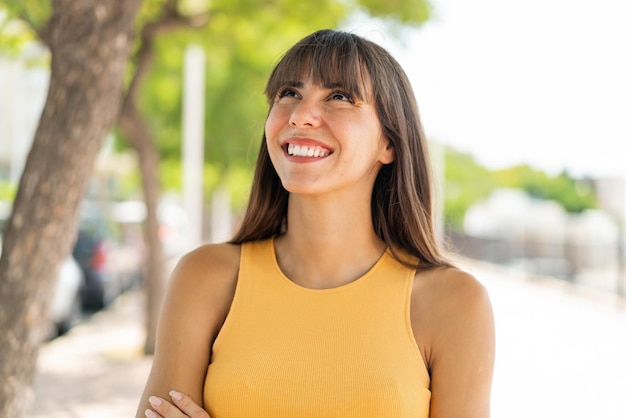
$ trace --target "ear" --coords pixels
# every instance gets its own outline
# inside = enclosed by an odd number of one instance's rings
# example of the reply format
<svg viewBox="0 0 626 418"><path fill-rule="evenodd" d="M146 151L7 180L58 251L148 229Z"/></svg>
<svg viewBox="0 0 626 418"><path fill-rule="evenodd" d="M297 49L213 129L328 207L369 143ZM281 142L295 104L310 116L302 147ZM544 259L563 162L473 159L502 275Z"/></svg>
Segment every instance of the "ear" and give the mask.
<svg viewBox="0 0 626 418"><path fill-rule="evenodd" d="M381 150L381 154L380 159L381 163L385 164L389 164L395 161L395 148L392 144L387 138L383 138L382 140L384 144L384 149Z"/></svg>

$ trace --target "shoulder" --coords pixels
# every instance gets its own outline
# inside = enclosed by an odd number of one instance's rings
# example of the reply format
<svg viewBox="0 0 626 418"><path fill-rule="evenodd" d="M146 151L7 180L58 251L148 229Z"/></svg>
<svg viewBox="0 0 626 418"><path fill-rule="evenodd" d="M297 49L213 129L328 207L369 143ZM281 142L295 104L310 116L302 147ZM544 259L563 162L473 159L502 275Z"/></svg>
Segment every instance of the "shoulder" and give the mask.
<svg viewBox="0 0 626 418"><path fill-rule="evenodd" d="M204 318L211 323L205 324L214 336L218 330L230 307L234 295L237 279L241 246L232 244L206 244L184 255L175 266L168 283L164 306L164 310L168 311L171 316L182 320L186 317Z"/></svg>
<svg viewBox="0 0 626 418"><path fill-rule="evenodd" d="M430 362L439 354L443 353L463 342L478 338L493 338L493 314L490 298L487 290L481 282L471 274L462 270L452 267L441 267L422 271L418 271L415 275L411 297L411 319L416 338L420 339L425 356Z"/></svg>
<svg viewBox="0 0 626 418"><path fill-rule="evenodd" d="M184 255L177 263L170 277L168 287L168 295L173 294L183 296L190 301L196 298L213 298L228 297L229 290L234 291L238 272L241 249L240 245L221 243L223 244L206 244Z"/></svg>
<svg viewBox="0 0 626 418"><path fill-rule="evenodd" d="M215 290L216 288L231 287L236 280L239 264L239 260L241 248L239 245L227 244L206 244L182 256L176 265L169 280L169 292L175 291L175 289L185 289L195 293Z"/></svg>
<svg viewBox="0 0 626 418"><path fill-rule="evenodd" d="M484 305L490 305L490 302L487 290L479 280L471 274L465 271L452 267L440 267L427 270L417 271L414 279L412 297L414 301L423 304L427 304L430 308L438 310L448 307L452 308L456 311L470 309L477 306Z"/></svg>
<svg viewBox="0 0 626 418"><path fill-rule="evenodd" d="M199 247L186 254L180 259L173 272L173 277L180 277L182 272L184 277L188 277L187 274L192 274L192 279L198 275L209 279L217 273L230 273L234 272L238 269L241 246L232 244L223 243L219 244L207 244Z"/></svg>
<svg viewBox="0 0 626 418"><path fill-rule="evenodd" d="M468 273L454 268L439 268L417 273L415 277L411 303L411 317L413 332L426 362L431 378L431 416L462 417L489 417L489 401L494 362L495 338L493 315L490 299L486 289L475 277Z"/></svg>

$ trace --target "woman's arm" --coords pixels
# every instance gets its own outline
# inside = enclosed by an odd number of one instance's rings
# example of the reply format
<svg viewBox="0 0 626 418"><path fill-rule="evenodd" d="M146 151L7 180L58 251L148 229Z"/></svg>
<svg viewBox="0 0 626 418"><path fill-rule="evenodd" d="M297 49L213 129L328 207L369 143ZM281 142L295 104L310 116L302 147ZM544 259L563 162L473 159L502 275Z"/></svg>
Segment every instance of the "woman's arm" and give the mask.
<svg viewBox="0 0 626 418"><path fill-rule="evenodd" d="M431 395L430 418L488 418L490 414L490 402L495 350L495 334L492 307L486 290L474 277L458 270L449 268L435 270L417 275L413 291L412 308L411 314L413 329L430 372L431 380Z"/></svg>
<svg viewBox="0 0 626 418"><path fill-rule="evenodd" d="M234 294L239 261L240 246L226 244L204 246L184 256L173 271L163 303L157 329L155 353L152 368L136 414L136 418L145 417L144 410L152 408L148 400L151 395L164 399L170 399L169 392L174 389L189 396L190 400L203 407L203 388L210 357L212 344L228 312Z"/></svg>

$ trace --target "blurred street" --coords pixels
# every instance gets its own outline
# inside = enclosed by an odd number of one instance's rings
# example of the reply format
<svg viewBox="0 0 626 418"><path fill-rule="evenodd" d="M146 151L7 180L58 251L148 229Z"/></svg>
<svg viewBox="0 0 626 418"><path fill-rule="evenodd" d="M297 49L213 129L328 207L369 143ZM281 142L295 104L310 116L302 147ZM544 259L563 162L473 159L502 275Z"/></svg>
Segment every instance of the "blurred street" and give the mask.
<svg viewBox="0 0 626 418"><path fill-rule="evenodd" d="M573 287L565 282L551 278L535 279L526 277L521 273L472 262L468 267L486 286L490 293L495 313L497 342L496 365L492 401L492 418L553 418L558 417L577 418L588 417L611 418L626 418L626 311L624 303L611 295L593 290Z"/></svg>
<svg viewBox="0 0 626 418"><path fill-rule="evenodd" d="M39 356L38 371L35 382L32 408L27 417L32 418L78 418L133 417L150 368L151 358L142 356L142 350L144 338L143 321L143 296L139 290L133 290L120 296L112 305L88 318L65 335L55 339L43 346Z"/></svg>
<svg viewBox="0 0 626 418"><path fill-rule="evenodd" d="M614 297L593 291L583 290L553 279L530 279L520 273L471 261L462 261L461 265L481 280L490 291L496 317L497 335L497 356L492 403L492 418L586 417L623 418L626 413L626 308ZM132 417L150 368L150 359L141 356L144 332L142 318L143 301L140 292L132 291L123 295L109 308L96 314L64 336L48 343L41 351L34 393L34 403L28 418Z"/></svg>

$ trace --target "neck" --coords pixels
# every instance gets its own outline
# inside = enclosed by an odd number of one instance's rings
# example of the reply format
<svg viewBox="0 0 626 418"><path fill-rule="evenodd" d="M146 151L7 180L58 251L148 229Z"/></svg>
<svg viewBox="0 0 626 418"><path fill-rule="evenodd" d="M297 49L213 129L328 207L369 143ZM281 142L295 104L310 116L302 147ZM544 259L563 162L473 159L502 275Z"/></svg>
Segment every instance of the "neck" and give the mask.
<svg viewBox="0 0 626 418"><path fill-rule="evenodd" d="M359 278L373 266L385 250L385 244L375 235L371 215L370 202L348 202L344 199L318 199L307 197L291 196L288 211L288 231L276 240L276 251L279 264L284 273L293 281L303 286L313 288L329 288L341 286Z"/></svg>

